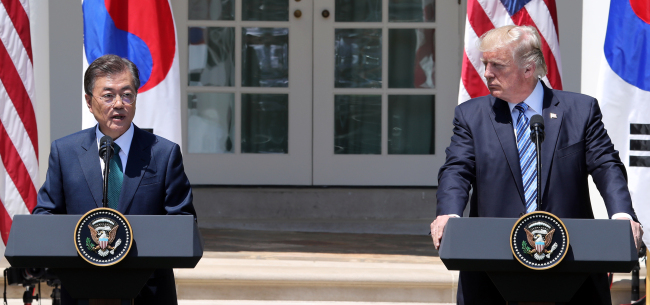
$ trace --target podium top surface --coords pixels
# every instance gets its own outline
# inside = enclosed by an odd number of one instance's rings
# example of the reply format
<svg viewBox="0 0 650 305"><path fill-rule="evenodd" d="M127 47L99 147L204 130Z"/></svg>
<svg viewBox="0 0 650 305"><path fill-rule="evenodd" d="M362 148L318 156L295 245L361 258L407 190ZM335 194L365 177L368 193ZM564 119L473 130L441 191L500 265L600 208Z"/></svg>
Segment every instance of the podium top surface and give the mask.
<svg viewBox="0 0 650 305"><path fill-rule="evenodd" d="M109 268L193 268L203 255L203 241L193 216L189 215L126 215L133 231L133 244L128 255L119 263ZM74 242L74 233L75 227L82 215L16 215L13 220L10 237L8 241L5 256L13 267L85 268L107 268L93 266L85 261L78 255Z"/></svg>
<svg viewBox="0 0 650 305"><path fill-rule="evenodd" d="M517 219L511 218L451 218L447 224L444 233L439 254L442 261L449 270L480 271L500 271L511 272L532 271L518 262L512 254L509 241L511 230ZM533 272L572 272L579 273L590 272L630 272L638 262L638 258L629 221L613 220L571 219L561 219L567 229L569 236L569 248L565 257L558 265L548 270Z"/></svg>

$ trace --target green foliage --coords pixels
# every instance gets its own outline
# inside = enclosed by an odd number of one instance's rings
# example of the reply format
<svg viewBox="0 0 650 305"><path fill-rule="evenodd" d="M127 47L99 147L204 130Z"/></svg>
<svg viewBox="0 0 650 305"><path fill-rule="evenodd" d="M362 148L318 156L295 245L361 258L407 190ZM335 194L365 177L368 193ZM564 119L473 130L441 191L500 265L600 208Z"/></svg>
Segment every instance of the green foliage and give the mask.
<svg viewBox="0 0 650 305"><path fill-rule="evenodd" d="M87 237L86 241L86 245L88 249L89 250L93 250L95 246L91 241L92 240L88 237Z"/></svg>
<svg viewBox="0 0 650 305"><path fill-rule="evenodd" d="M532 248L530 248L525 240L523 241L522 242L522 249L525 254L530 254L530 253L532 250Z"/></svg>

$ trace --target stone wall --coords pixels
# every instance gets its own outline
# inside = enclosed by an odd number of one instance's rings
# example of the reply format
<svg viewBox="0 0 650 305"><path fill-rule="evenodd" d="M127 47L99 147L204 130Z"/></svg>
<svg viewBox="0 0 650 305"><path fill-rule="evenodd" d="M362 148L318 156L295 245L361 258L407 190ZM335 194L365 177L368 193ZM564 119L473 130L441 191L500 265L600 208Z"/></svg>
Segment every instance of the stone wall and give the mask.
<svg viewBox="0 0 650 305"><path fill-rule="evenodd" d="M212 186L194 186L194 203L197 210L200 227L257 230L319 232L366 233L393 234L428 234L429 226L435 215L436 203L435 188L391 188L281 187L234 187Z"/></svg>

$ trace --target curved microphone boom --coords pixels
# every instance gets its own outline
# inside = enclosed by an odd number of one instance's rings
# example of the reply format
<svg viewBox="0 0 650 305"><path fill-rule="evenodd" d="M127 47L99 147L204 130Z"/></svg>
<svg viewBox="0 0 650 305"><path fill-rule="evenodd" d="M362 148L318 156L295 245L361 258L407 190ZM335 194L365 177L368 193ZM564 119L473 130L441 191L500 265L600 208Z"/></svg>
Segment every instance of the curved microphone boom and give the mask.
<svg viewBox="0 0 650 305"><path fill-rule="evenodd" d="M542 202L541 198L542 186L542 176L541 151L541 145L544 140L544 121L541 115L536 114L531 117L530 124L531 133L530 135L531 141L535 144L536 148L537 168L537 210L541 210L540 209Z"/></svg>
<svg viewBox="0 0 650 305"><path fill-rule="evenodd" d="M110 169L109 162L113 155L113 139L109 136L105 136L100 139L99 157L100 156L104 163L103 188L103 200L102 198L103 207L108 207L108 199L107 197L108 185L109 167Z"/></svg>

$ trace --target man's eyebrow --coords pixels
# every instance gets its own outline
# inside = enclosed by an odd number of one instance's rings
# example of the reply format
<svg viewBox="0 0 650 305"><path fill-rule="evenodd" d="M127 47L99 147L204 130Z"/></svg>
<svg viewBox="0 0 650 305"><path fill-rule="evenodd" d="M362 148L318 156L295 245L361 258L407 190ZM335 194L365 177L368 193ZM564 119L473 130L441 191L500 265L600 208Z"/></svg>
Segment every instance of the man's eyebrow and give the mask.
<svg viewBox="0 0 650 305"><path fill-rule="evenodd" d="M118 89L111 87L105 87L101 90L106 91L114 91L118 90L123 91L128 89L129 90L134 90L132 86L130 85L128 85L123 87L119 89Z"/></svg>
<svg viewBox="0 0 650 305"><path fill-rule="evenodd" d="M509 64L509 61L504 61L496 59L495 59L488 61L483 58L481 58L482 63L485 64L489 63L501 65L505 65Z"/></svg>

